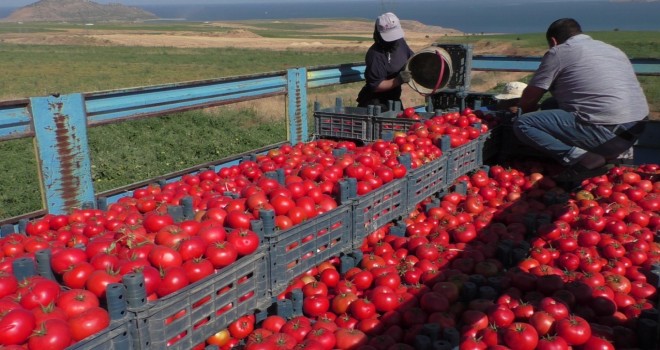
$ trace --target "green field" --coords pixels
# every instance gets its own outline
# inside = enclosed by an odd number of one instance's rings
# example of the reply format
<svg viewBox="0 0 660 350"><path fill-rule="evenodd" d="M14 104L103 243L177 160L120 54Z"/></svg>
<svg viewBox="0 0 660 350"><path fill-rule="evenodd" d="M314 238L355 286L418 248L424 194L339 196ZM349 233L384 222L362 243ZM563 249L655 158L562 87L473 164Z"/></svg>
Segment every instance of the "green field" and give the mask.
<svg viewBox="0 0 660 350"><path fill-rule="evenodd" d="M16 45L2 42L0 46L0 100L10 100L56 93L90 92L276 71L297 67L308 67L361 61L365 53L333 51L320 52L225 49L191 49L80 45ZM89 138L96 192L101 192L285 140L286 132L282 109L280 118L267 118L248 104L240 108L228 106L91 128ZM0 176L0 220L40 209L41 205L36 162L31 138L0 142L0 167L6 170ZM660 57L660 37L657 32L614 32L592 33L594 37L617 45L631 57ZM503 42L513 43L516 47L544 50L545 44L542 34L454 37L438 37L437 42L475 43L475 54L487 53L488 46ZM84 30L169 31L219 31L202 23L160 23L156 24L94 26ZM0 24L0 33L35 33L67 30L77 25L32 24L26 25ZM314 37L313 33L303 33L312 27L293 22L291 26L262 24L263 29L277 29L270 34L281 37ZM654 111L660 110L660 85L657 77L640 77ZM316 95L335 96L336 86L315 90ZM309 93L310 102L317 97ZM347 40L357 40L338 35Z"/></svg>

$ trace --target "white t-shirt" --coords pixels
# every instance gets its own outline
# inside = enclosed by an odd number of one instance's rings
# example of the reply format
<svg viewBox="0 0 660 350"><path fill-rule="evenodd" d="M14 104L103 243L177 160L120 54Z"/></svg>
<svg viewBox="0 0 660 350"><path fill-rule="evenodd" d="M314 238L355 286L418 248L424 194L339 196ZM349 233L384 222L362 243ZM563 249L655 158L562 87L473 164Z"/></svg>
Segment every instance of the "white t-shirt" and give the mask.
<svg viewBox="0 0 660 350"><path fill-rule="evenodd" d="M539 67L529 84L549 91L559 104L559 108L574 113L576 117L586 122L597 124L619 124L641 120L649 114L648 103L628 57L618 48L600 41L594 40L588 35L580 34L570 38L564 43L551 48L544 56Z"/></svg>

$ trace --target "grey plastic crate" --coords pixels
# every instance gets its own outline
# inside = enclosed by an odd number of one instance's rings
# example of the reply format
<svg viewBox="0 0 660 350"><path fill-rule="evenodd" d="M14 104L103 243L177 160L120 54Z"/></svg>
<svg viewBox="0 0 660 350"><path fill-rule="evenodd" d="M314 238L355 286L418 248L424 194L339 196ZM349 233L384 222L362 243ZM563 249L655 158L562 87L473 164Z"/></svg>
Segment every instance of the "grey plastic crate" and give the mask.
<svg viewBox="0 0 660 350"><path fill-rule="evenodd" d="M490 93L481 93L469 92L458 90L452 91L442 91L432 95L431 98L431 104L434 109L442 109L457 108L462 110L468 107L472 109L478 109L484 106L488 106L494 104L495 102L494 94Z"/></svg>
<svg viewBox="0 0 660 350"><path fill-rule="evenodd" d="M90 336L68 347L67 350L87 350L91 349L108 350L129 350L133 348L131 342L129 317L127 316L121 319L111 321L110 325L105 329L100 332Z"/></svg>
<svg viewBox="0 0 660 350"><path fill-rule="evenodd" d="M342 139L368 141L373 141L372 130L372 116L358 116L333 114L327 114L316 112L314 113L315 123L315 134L321 138Z"/></svg>
<svg viewBox="0 0 660 350"><path fill-rule="evenodd" d="M241 258L229 266L206 278L153 302L148 303L141 307L129 307L129 314L132 314L135 335L134 346L141 349L190 349L227 326L240 317L266 307L271 303L267 290L266 249L262 248L253 254Z"/></svg>
<svg viewBox="0 0 660 350"><path fill-rule="evenodd" d="M468 107L474 110L476 110L482 107L496 104L495 93L480 93L470 92L465 96L464 101L462 105L462 109Z"/></svg>
<svg viewBox="0 0 660 350"><path fill-rule="evenodd" d="M437 113L442 114L442 111L432 112L416 112L423 120L417 120L397 117L402 111L389 111L387 112L381 113L373 117L373 139L380 139L389 140L393 139L394 134L400 132L406 133L413 124L422 122L433 117Z"/></svg>
<svg viewBox="0 0 660 350"><path fill-rule="evenodd" d="M448 156L444 155L416 169L410 170L407 175L407 211L410 212L420 203L427 198L447 188L449 184L447 180Z"/></svg>
<svg viewBox="0 0 660 350"><path fill-rule="evenodd" d="M472 140L463 145L451 149L448 153L447 180L450 185L459 177L476 169L483 165L482 149L484 140L483 135L480 137Z"/></svg>
<svg viewBox="0 0 660 350"><path fill-rule="evenodd" d="M398 219L407 214L407 195L408 191L407 184L407 179L405 178L395 180L367 194L353 198L353 237L352 235L353 248L357 249L361 246L363 241L366 236L382 226L390 222ZM350 187L355 187L352 183Z"/></svg>
<svg viewBox="0 0 660 350"><path fill-rule="evenodd" d="M314 112L315 132L316 136L323 138L346 139L368 141L373 140L372 131L372 120L374 113L374 108L360 107L344 107L339 99L334 107L321 109L317 105Z"/></svg>
<svg viewBox="0 0 660 350"><path fill-rule="evenodd" d="M260 212L261 221L253 223L253 229L263 237L263 246L268 248L269 280L271 295L275 296L285 290L289 282L306 271L331 258L351 249L352 213L351 204L343 204L328 212L315 217L284 231L275 231L273 223L273 211L267 210Z"/></svg>

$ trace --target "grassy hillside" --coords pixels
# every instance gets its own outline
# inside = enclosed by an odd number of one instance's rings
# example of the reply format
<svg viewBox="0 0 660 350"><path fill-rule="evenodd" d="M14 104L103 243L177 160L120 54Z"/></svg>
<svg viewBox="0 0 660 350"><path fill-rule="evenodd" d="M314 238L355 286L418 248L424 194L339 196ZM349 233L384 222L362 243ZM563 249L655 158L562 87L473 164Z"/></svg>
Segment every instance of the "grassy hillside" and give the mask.
<svg viewBox="0 0 660 350"><path fill-rule="evenodd" d="M363 54L338 52L320 53L285 51L265 51L226 48L200 49L138 47L25 45L5 44L0 49L0 77L0 99L16 98L45 95L56 92L63 93L99 91L139 86L146 86L177 82L207 79L229 76L277 71L297 67L354 62L362 60Z"/></svg>
<svg viewBox="0 0 660 350"><path fill-rule="evenodd" d="M22 45L3 42L0 47L0 101L55 93L89 92L275 71L296 67L358 62L363 59L364 52L336 51L327 52L246 50L242 49L194 49L88 45ZM286 139L283 101L247 103L93 128L89 136L96 191L100 192L277 142ZM0 167L5 170L0 178L0 219L40 209L40 195L32 140L21 139L0 143ZM541 53L546 49L542 34L517 35L453 37L437 37L438 42L474 43L476 54L498 53L503 45L528 53ZM660 37L657 32L641 33L608 32L592 33L594 37L617 45L631 57L660 57ZM178 24L97 26L88 30L213 31L225 30L197 24L177 23ZM65 31L76 27L72 25L33 24L21 25L4 23L0 25L0 34L39 33ZM309 100L324 99L329 101L336 96L344 96L350 102L360 84L348 87L331 87L310 91ZM641 77L641 81L654 110L660 110L660 85L657 77ZM271 34L286 37L293 35L304 36L308 27L300 25L296 28L279 28Z"/></svg>

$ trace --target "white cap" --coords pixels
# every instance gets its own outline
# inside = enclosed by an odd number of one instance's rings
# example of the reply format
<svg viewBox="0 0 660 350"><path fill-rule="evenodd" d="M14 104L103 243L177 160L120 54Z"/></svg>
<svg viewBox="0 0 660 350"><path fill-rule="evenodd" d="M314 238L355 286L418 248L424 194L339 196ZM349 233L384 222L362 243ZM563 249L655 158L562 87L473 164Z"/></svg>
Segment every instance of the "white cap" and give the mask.
<svg viewBox="0 0 660 350"><path fill-rule="evenodd" d="M501 94L494 95L494 98L498 100L505 100L519 98L522 96L523 91L527 86L527 84L520 82L509 82L505 84L505 85Z"/></svg>
<svg viewBox="0 0 660 350"><path fill-rule="evenodd" d="M404 33L401 27L400 22L397 16L390 12L381 15L377 18L376 25L377 29L381 36L386 42L390 42L395 41L404 37Z"/></svg>

